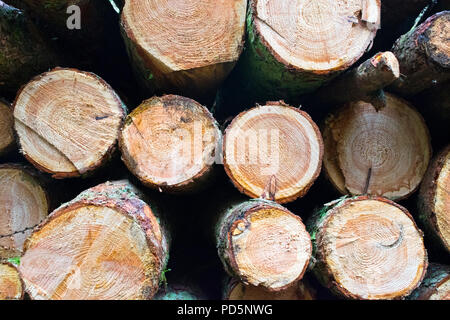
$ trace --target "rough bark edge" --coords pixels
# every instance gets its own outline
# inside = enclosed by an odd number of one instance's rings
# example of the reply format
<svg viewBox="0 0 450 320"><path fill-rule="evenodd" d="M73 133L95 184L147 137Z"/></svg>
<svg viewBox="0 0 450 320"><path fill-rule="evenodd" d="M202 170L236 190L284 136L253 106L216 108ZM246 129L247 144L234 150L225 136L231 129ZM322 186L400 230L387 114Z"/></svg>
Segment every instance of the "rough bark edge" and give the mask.
<svg viewBox="0 0 450 320"><path fill-rule="evenodd" d="M56 67L33 78L27 83L22 86L19 90L13 103L12 108L14 113L16 105L18 99L27 85L33 82L37 82L50 73L57 71L71 71L85 75L96 80L113 95L122 112L122 119L117 133L117 137L114 142L100 159L81 171L77 170L70 172L54 172L47 168L39 164L35 161L27 154L26 154L21 146L20 137L18 137L15 123L16 121L14 116L14 130L17 136L16 139L21 154L34 166L41 171L50 174L55 179L60 179L80 177L84 177L90 175L109 160L110 160L117 149L117 144L121 129L124 123L128 110L126 106L112 87L104 80L99 76L94 73L79 70L75 68L66 68ZM31 128L30 130L34 132Z"/></svg>
<svg viewBox="0 0 450 320"><path fill-rule="evenodd" d="M319 148L319 164L309 183L301 190L291 196L279 199L275 199L276 202L281 204L291 202L306 195L319 176L323 166L324 148L324 143L320 129L308 113L297 108L288 105L282 100L278 101L270 101L266 102L265 106L278 106L288 108L297 112L310 123L318 138ZM257 104L257 106L239 113L231 122L225 130L223 137L222 149L223 161L223 165L226 173L232 183L241 193L253 198L258 198L263 195L257 195L246 189L237 182L227 164L226 157L226 141L227 133L236 122L246 113L261 106Z"/></svg>
<svg viewBox="0 0 450 320"><path fill-rule="evenodd" d="M9 69L4 80L9 80L0 84L0 88L9 96L13 97L21 86L32 78L37 73L45 71L59 63L61 57L57 55L56 49L49 39L43 35L27 13L21 4L20 8L13 6L24 0L18 1L12 1L13 5L0 1L0 23L4 19L10 22L10 26L16 24L12 38L19 36L21 38L19 42L22 44L22 49L17 43L12 46L21 51L19 54L24 61L19 61L18 57L12 57L15 62L19 62L21 68L13 69L12 76ZM4 62L12 58L10 55Z"/></svg>
<svg viewBox="0 0 450 320"><path fill-rule="evenodd" d="M362 195L364 196L356 196L352 197L344 196L339 199L326 204L319 210L313 213L307 223L307 227L310 233L313 246L313 258L309 266L320 283L334 294L348 299L364 300L365 298L350 292L337 281L331 271L325 263L325 258L321 249L321 245L322 234L326 232L326 226L335 211L352 202L370 200L380 201L393 206L399 209L409 217L418 233L423 240L423 232L417 226L413 218L407 209L392 201L386 198L375 196ZM428 264L428 255L425 246L423 246L424 252L424 262L422 275L416 286L412 287L401 296L394 299L396 300L403 299L418 287L425 277Z"/></svg>
<svg viewBox="0 0 450 320"><path fill-rule="evenodd" d="M234 255L230 230L236 225L239 220L242 220L256 211L268 208L275 208L284 212L294 217L303 225L303 222L301 218L279 204L275 202L263 199L251 199L247 201L240 203L229 208L221 215L215 229L216 243L219 257L227 274L230 276L238 279L245 284L246 280L243 276L239 274L239 269ZM284 290L294 285L303 278L311 258L312 252L312 244L309 252L310 258L306 260L304 268L297 278L290 283L282 287L276 288L270 288L264 287L264 289L270 292L276 292ZM307 233L305 226L305 232Z"/></svg>
<svg viewBox="0 0 450 320"><path fill-rule="evenodd" d="M436 155L429 166L421 185L417 200L417 204L419 213L418 217L425 228L425 232L432 237L435 242L440 244L440 246L450 252L450 243L446 244L443 239L437 223L436 213L433 210L437 187L436 183L445 164L446 157L450 152L450 145L447 145L443 150Z"/></svg>
<svg viewBox="0 0 450 320"><path fill-rule="evenodd" d="M135 222L141 227L146 236L147 245L151 253L155 256L158 263L157 267L159 276L167 265L169 257L169 243L170 239L159 216L151 206L139 198L141 193L130 184L122 181L115 182L107 182L86 190L81 193L73 200L62 205L54 211L40 224L34 229L32 233L25 242L23 252L26 253L30 246L31 239L34 233L41 231L45 225L62 215L69 212L85 206L89 206L104 207L112 209L122 214L127 218L131 218ZM145 215L145 208L149 208L150 212L158 225L161 233L161 242L157 240L152 232L154 229L154 225L150 218ZM141 297L146 300L150 299L155 295L159 288L157 287L151 292L140 292ZM25 288L26 293L33 299L32 293ZM21 278L22 275L19 268Z"/></svg>
<svg viewBox="0 0 450 320"><path fill-rule="evenodd" d="M406 67L407 74L403 74L400 78L389 86L389 90L408 96L414 95L432 87L436 84L445 82L450 79L450 69L445 67L450 65L450 56L442 57L433 53L429 54L428 50L429 30L437 19L442 16L450 14L450 11L443 11L433 15L421 24L398 38L395 42L391 50L398 58L400 65L400 71L404 72ZM409 56L414 57L414 67L408 66L411 62ZM424 70L425 70L430 79L424 79ZM435 77L440 79L433 79Z"/></svg>
<svg viewBox="0 0 450 320"><path fill-rule="evenodd" d="M431 295L435 293L437 287L438 287L444 282L450 279L450 266L442 265L434 263L430 263L428 267L427 273L420 286L413 291L409 297L408 295L408 300L430 300Z"/></svg>
<svg viewBox="0 0 450 320"><path fill-rule="evenodd" d="M173 99L174 103L179 103L176 101L182 101L186 99L191 103L197 104L204 111L203 115L207 117L212 123L216 130L217 137L216 147L214 153L214 158L216 158L222 144L223 136L218 123L215 119L210 111L206 107L194 100L189 98L176 95L164 95L162 96L154 96L144 101L126 117L123 125L120 130L118 142L118 145L122 155L121 159L128 169L145 186L155 190L176 194L181 193L193 193L204 189L215 175L216 167L214 163L206 164L203 169L190 179L174 185L159 184L134 174L135 165L133 159L126 149L122 131L129 125L133 123L132 117L148 109L153 101L159 101L165 104L164 98ZM142 104L146 104L145 108L141 108Z"/></svg>

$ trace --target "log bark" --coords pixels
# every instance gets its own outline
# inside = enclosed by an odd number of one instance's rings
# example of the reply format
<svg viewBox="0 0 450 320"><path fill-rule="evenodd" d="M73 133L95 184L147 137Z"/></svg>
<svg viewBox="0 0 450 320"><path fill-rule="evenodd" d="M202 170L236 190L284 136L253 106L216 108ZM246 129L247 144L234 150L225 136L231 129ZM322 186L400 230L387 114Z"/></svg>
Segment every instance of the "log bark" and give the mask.
<svg viewBox="0 0 450 320"><path fill-rule="evenodd" d="M55 210L32 234L27 240L24 247L25 252L21 260L19 269L26 286L26 290L32 299L151 299L158 290L161 275L166 266L168 258L168 239L165 229L160 223L152 204L148 204L140 199L140 193L126 181L108 182L87 190L70 202Z"/></svg>
<svg viewBox="0 0 450 320"><path fill-rule="evenodd" d="M14 164L0 164L0 212L2 213L0 221L0 259L5 259L20 256L22 253L23 245L26 239L31 233L34 227L41 223L47 216L51 207L47 192L39 178L33 170L25 166Z"/></svg>
<svg viewBox="0 0 450 320"><path fill-rule="evenodd" d="M95 170L107 161L115 149L121 127L127 111L119 97L109 85L96 75L74 69L66 69L56 68L35 78L20 90L13 106L15 126L22 152L27 159L40 170L50 173L54 178L64 178L80 176Z"/></svg>
<svg viewBox="0 0 450 320"><path fill-rule="evenodd" d="M294 0L282 2L273 1L252 0L249 4L247 19L247 44L237 71L237 75L241 80L236 79L239 89L243 89L248 94L254 96L256 101L260 102L278 99L282 97L288 101L295 101L300 95L313 91L355 63L364 53L374 39L379 22L380 2L376 0L343 2L330 0L309 1L301 0Z"/></svg>
<svg viewBox="0 0 450 320"><path fill-rule="evenodd" d="M333 105L338 105L354 101L363 101L373 104L378 110L386 105L386 99L383 89L399 78L400 74L399 65L398 61L392 52L387 51L378 53L371 58L367 60L356 68L350 70L334 80L326 86L321 88L314 93L316 104Z"/></svg>
<svg viewBox="0 0 450 320"><path fill-rule="evenodd" d="M432 16L423 23L399 38L393 46L392 51L396 56L400 65L400 71L402 76L389 87L389 89L403 95L413 95L450 79L450 40L448 36L450 32L450 11L443 11Z"/></svg>
<svg viewBox="0 0 450 320"><path fill-rule="evenodd" d="M259 199L241 203L230 208L222 215L216 226L216 239L219 256L228 274L249 285L260 286L271 292L283 290L293 285L302 278L308 264L311 252L311 240L300 218L281 206L273 202Z"/></svg>
<svg viewBox="0 0 450 320"><path fill-rule="evenodd" d="M213 168L222 140L222 135L217 123L207 108L188 98L172 95L166 95L161 97L154 97L145 101L128 116L122 129L119 141L123 161L131 172L145 185L160 191L177 192L195 191L201 189L212 178Z"/></svg>
<svg viewBox="0 0 450 320"><path fill-rule="evenodd" d="M450 268L449 266L431 263L428 267L426 276L423 281L421 285L407 298L413 300L450 300Z"/></svg>
<svg viewBox="0 0 450 320"><path fill-rule="evenodd" d="M171 1L161 2L153 0L143 1L126 1L121 16L122 34L128 49L129 55L135 67L137 76L144 85L149 93L175 93L197 98L213 96L218 87L235 65L243 48L245 16L247 1L243 0L230 0L217 2L213 0L183 2Z"/></svg>
<svg viewBox="0 0 450 320"><path fill-rule="evenodd" d="M161 288L159 292L155 296L152 300L203 300L203 297L201 293L198 293L198 289L194 289L188 286L184 285L180 285L169 285L166 287Z"/></svg>
<svg viewBox="0 0 450 320"><path fill-rule="evenodd" d="M337 295L352 299L398 299L409 295L421 282L425 274L427 266L427 253L423 243L422 233L417 227L407 210L399 205L385 198L364 196L350 198L343 198L325 205L323 209L317 212L308 223L309 229L313 243L314 261L313 270L319 281Z"/></svg>
<svg viewBox="0 0 450 320"><path fill-rule="evenodd" d="M235 279L230 279L227 283L224 290L224 300L315 300L315 294L313 289L303 280L298 282L294 285L284 290L277 292L270 292L258 287L246 285Z"/></svg>
<svg viewBox="0 0 450 320"><path fill-rule="evenodd" d="M11 97L15 95L18 89L34 76L52 67L56 66L58 62L53 50L45 38L44 39L35 26L24 12L0 1L0 42L1 46L0 57L0 94L6 96Z"/></svg>
<svg viewBox="0 0 450 320"><path fill-rule="evenodd" d="M428 166L431 155L431 147L429 133L424 121L420 114L405 101L390 94L386 94L386 106L379 111L373 105L361 101L349 103L328 116L324 124L323 133L325 149L324 158L324 167L328 177L334 186L343 194L351 194L355 195L366 194L382 196L395 200L405 198L412 194L418 187Z"/></svg>
<svg viewBox="0 0 450 320"><path fill-rule="evenodd" d="M17 270L12 264L6 263L0 263L0 300L22 300L24 295L24 288L23 283Z"/></svg>
<svg viewBox="0 0 450 320"><path fill-rule="evenodd" d="M450 188L450 144L436 156L431 163L428 169L423 182L421 186L418 201L419 217L425 227L426 232L450 253L450 196L449 192Z"/></svg>
<svg viewBox="0 0 450 320"><path fill-rule="evenodd" d="M10 104L0 98L0 157L5 155L9 153L14 149L15 145L15 139L13 125L14 127L13 115L12 110Z"/></svg>
<svg viewBox="0 0 450 320"><path fill-rule="evenodd" d="M319 129L307 113L295 108L291 107L281 102L268 102L264 105L243 112L234 119L225 131L223 147L223 160L226 173L239 191L253 198L262 197L284 203L292 201L305 195L320 173L323 153L323 143Z"/></svg>

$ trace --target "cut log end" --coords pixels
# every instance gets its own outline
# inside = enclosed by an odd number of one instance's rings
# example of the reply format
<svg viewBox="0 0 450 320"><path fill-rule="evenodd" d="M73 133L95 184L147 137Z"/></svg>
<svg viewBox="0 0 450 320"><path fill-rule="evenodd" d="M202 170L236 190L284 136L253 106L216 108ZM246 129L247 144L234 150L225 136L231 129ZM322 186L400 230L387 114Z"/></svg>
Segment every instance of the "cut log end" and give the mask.
<svg viewBox="0 0 450 320"><path fill-rule="evenodd" d="M79 176L97 168L108 158L113 149L118 138L120 127L126 114L125 107L113 89L96 75L72 69L62 69L58 68L34 78L19 93L14 104L14 114L15 126L22 151L31 163L40 169L51 174L56 178L61 178Z"/></svg>
<svg viewBox="0 0 450 320"><path fill-rule="evenodd" d="M19 300L23 299L24 291L22 281L18 272L16 268L10 264L6 263L6 264L0 263L0 300Z"/></svg>
<svg viewBox="0 0 450 320"><path fill-rule="evenodd" d="M364 196L343 201L333 208L329 210L318 224L318 230L316 236L316 257L318 265L315 270L319 275L319 279L323 279L323 272L327 277L324 284L328 286L333 286L334 291L348 298L361 299L395 299L409 295L420 283L424 277L427 266L427 254L423 243L422 234L407 211L395 203L384 198L370 198Z"/></svg>
<svg viewBox="0 0 450 320"><path fill-rule="evenodd" d="M14 123L13 120L13 116L11 107L5 102L0 99L0 156L5 154L11 149L15 142L13 127Z"/></svg>
<svg viewBox="0 0 450 320"><path fill-rule="evenodd" d="M35 230L25 243L25 252L21 260L20 272L26 285L27 294L33 299L151 299L158 289L162 269L165 267L166 244L159 225L149 206L135 196L124 183L107 183L88 190L71 202L58 209L50 215L48 220Z"/></svg>
<svg viewBox="0 0 450 320"><path fill-rule="evenodd" d="M0 222L0 239L0 258L7 258L21 255L22 249L26 238L30 235L32 228L45 219L49 211L49 205L46 193L38 181L26 170L19 166L5 164L7 165L0 165L0 211L2 215ZM3 236L10 235L6 237Z"/></svg>
<svg viewBox="0 0 450 320"><path fill-rule="evenodd" d="M256 202L252 201L244 204L233 210L241 213L227 226L224 237L227 239L228 255L233 272L245 283L255 286L260 286L270 291L280 291L290 286L296 281L301 279L309 262L312 248L310 238L301 219L282 207L270 202Z"/></svg>
<svg viewBox="0 0 450 320"><path fill-rule="evenodd" d="M235 118L226 130L223 147L224 161L225 170L235 186L242 192L253 198L263 197L282 203L292 201L306 194L320 172L323 153L323 144L321 135L317 126L306 113L295 108L286 106L281 103L275 103L271 102L242 113Z"/></svg>
<svg viewBox="0 0 450 320"><path fill-rule="evenodd" d="M315 296L311 289L307 285L300 281L296 284L286 289L279 292L272 292L265 290L261 287L249 286L237 281L233 281L229 286L228 290L225 294L225 299L228 300L315 300Z"/></svg>
<svg viewBox="0 0 450 320"><path fill-rule="evenodd" d="M145 185L157 189L176 192L196 188L201 181L205 180L213 165L218 147L221 142L221 133L216 122L209 111L203 106L191 99L173 95L169 95L161 97L154 97L144 102L129 115L122 130L120 137L120 145L123 160L127 166Z"/></svg>
<svg viewBox="0 0 450 320"><path fill-rule="evenodd" d="M443 245L450 253L450 197L449 193L450 187L450 145L434 158L426 174L426 176L420 190L419 199L419 208L421 212L421 217L427 228Z"/></svg>
<svg viewBox="0 0 450 320"><path fill-rule="evenodd" d="M138 68L144 75L147 81L153 80L157 87L162 90L177 88L180 93L199 93L214 88L223 81L237 61L242 50L245 25L245 18L247 1L243 0L222 1L218 2L213 0L203 1L196 0L187 2L163 2L152 0L143 1L126 1L122 12L121 23L127 44L131 47L135 62Z"/></svg>
<svg viewBox="0 0 450 320"><path fill-rule="evenodd" d="M369 74L368 79L373 74L374 78L370 80L381 82L380 83L377 89L381 89L392 83L395 80L399 78L400 74L399 62L393 53L389 51L381 52L372 57L370 61L374 69L373 73Z"/></svg>
<svg viewBox="0 0 450 320"><path fill-rule="evenodd" d="M443 68L450 69L450 39L448 35L450 34L450 11L439 13L437 18L430 20L430 25L426 30L423 36L429 41L425 41L422 39L419 41L424 41L425 51L428 55L429 59L437 64Z"/></svg>
<svg viewBox="0 0 450 320"><path fill-rule="evenodd" d="M421 115L404 101L390 94L386 94L386 106L379 111L369 103L361 102L354 102L347 105L328 117L323 133L325 148L324 167L331 181L342 194L350 193L355 195L368 194L382 196L392 199L399 199L407 197L417 189L423 177L428 166L431 154L431 149L429 132Z"/></svg>
<svg viewBox="0 0 450 320"><path fill-rule="evenodd" d="M274 0L265 1L252 0L253 16L256 32L260 35L261 41L267 45L279 60L283 61L285 65L318 73L325 73L338 70L344 70L353 64L364 53L376 34L376 25L379 25L380 1L365 1L353 0L344 2L329 0L306 1L302 0L293 0L282 2ZM371 4L364 6L365 2Z"/></svg>

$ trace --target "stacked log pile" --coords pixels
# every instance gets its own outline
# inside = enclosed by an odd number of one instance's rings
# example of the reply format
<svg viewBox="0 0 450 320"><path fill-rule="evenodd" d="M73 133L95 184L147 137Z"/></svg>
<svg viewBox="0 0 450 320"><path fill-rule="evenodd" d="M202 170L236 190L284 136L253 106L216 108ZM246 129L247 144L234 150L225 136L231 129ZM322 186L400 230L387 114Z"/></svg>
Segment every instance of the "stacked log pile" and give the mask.
<svg viewBox="0 0 450 320"><path fill-rule="evenodd" d="M310 300L333 299L381 300L450 300L450 14L448 1L306 0L74 1L0 0L0 300L128 299L141 300Z"/></svg>

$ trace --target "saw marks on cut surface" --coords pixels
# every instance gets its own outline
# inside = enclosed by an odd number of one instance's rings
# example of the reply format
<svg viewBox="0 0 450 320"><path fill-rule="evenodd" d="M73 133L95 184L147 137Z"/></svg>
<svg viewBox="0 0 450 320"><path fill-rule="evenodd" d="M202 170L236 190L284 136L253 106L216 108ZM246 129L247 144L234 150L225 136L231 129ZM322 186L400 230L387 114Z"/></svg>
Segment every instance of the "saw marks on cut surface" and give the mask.
<svg viewBox="0 0 450 320"><path fill-rule="evenodd" d="M122 158L130 170L144 183L153 187L167 187L176 188L189 183L209 171L214 162L216 153L221 140L221 133L216 122L209 111L203 106L191 99L173 95L168 95L161 97L154 97L144 102L130 114L122 131L120 139L120 145L122 152Z"/></svg>
<svg viewBox="0 0 450 320"><path fill-rule="evenodd" d="M9 264L0 264L0 300L17 300L22 299L23 295L23 288L21 279L19 274L16 268Z"/></svg>
<svg viewBox="0 0 450 320"><path fill-rule="evenodd" d="M252 210L246 213L246 219L236 221L230 231L231 243L234 260L241 277L245 282L255 286L261 286L274 290L279 290L291 284L302 277L310 258L312 248L309 235L306 231L301 219L286 210L279 209L275 207L265 206Z"/></svg>
<svg viewBox="0 0 450 320"><path fill-rule="evenodd" d="M29 236L32 231L27 229L32 228L44 220L48 213L49 206L45 192L38 182L29 174L20 168L6 165L0 165L0 235L12 235L9 237L0 237L0 243L1 251L6 250L3 254L10 256L16 256L21 254L25 239Z"/></svg>
<svg viewBox="0 0 450 320"><path fill-rule="evenodd" d="M274 0L253 0L256 9L255 20L255 26L261 35L261 39L266 42L285 64L301 69L322 72L347 68L363 54L375 36L376 30L371 26L379 24L380 4L378 0L368 0L369 6L364 6L364 1L358 0L339 1L333 0L286 0L282 1ZM364 19L371 20L370 26Z"/></svg>
<svg viewBox="0 0 450 320"><path fill-rule="evenodd" d="M0 154L7 148L14 143L13 120L12 110L11 110L10 106L0 100Z"/></svg>
<svg viewBox="0 0 450 320"><path fill-rule="evenodd" d="M221 63L237 61L241 50L245 22L246 0L192 0L188 1L182 0L126 0L122 15L122 22L129 37L138 43L162 73L193 69Z"/></svg>
<svg viewBox="0 0 450 320"><path fill-rule="evenodd" d="M392 299L407 295L421 282L427 263L426 253L421 234L411 217L393 203L369 199L363 200L350 201L334 210L322 228L323 232L320 236L321 251L324 256L324 260L334 279L340 287L349 292L351 296L366 299Z"/></svg>
<svg viewBox="0 0 450 320"><path fill-rule="evenodd" d="M387 94L387 102L385 107L378 111L369 103L362 102L350 103L328 117L323 134L325 147L324 166L330 179L340 192L358 195L365 193L382 196L392 199L397 199L406 197L416 190L422 179L429 164L431 153L430 140L428 130L420 114L402 100Z"/></svg>
<svg viewBox="0 0 450 320"><path fill-rule="evenodd" d="M144 231L134 219L111 208L94 206L82 206L65 212L51 219L39 230L33 233L26 244L26 251L21 260L20 270L28 292L34 299L144 299L151 289L158 285L159 274L152 271L157 262L155 256L151 250Z"/></svg>
<svg viewBox="0 0 450 320"><path fill-rule="evenodd" d="M242 113L236 117L226 130L224 144L224 166L228 175L237 188L249 196L257 198L264 194L269 189L275 201L282 203L292 201L306 193L320 172L323 152L322 138L319 130L308 114L300 110L282 105L275 105L267 104Z"/></svg>
<svg viewBox="0 0 450 320"><path fill-rule="evenodd" d="M122 103L111 87L95 75L71 69L56 69L39 76L30 82L20 91L14 106L14 115L16 128L23 153L39 168L63 177L80 175L100 165L117 140L120 126L125 115Z"/></svg>

